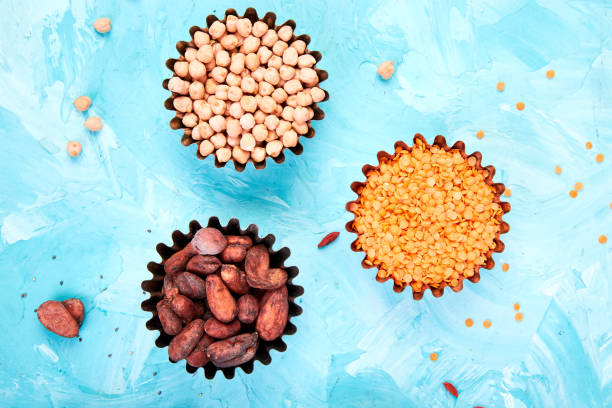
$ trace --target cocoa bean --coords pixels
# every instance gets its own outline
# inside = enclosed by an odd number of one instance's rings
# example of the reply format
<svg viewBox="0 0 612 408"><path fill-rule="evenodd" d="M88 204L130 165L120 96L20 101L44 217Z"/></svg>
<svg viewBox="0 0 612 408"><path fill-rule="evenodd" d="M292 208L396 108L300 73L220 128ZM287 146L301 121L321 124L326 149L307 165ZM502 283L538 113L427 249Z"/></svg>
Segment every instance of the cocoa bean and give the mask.
<svg viewBox="0 0 612 408"><path fill-rule="evenodd" d="M165 261L164 265L164 269L167 274L175 274L184 271L188 262L192 256L187 250L184 249L177 252Z"/></svg>
<svg viewBox="0 0 612 408"><path fill-rule="evenodd" d="M191 322L182 329L171 341L168 348L169 357L171 361L176 362L186 358L194 349L204 334L204 321L200 319L196 319Z"/></svg>
<svg viewBox="0 0 612 408"><path fill-rule="evenodd" d="M54 300L43 302L37 309L37 316L39 320L46 329L60 336L70 338L78 336L79 330L79 325L76 320L62 303Z"/></svg>
<svg viewBox="0 0 612 408"><path fill-rule="evenodd" d="M230 290L238 295L242 295L247 293L250 291L250 287L246 279L246 274L237 267L233 265L223 265L221 268L220 275L222 279Z"/></svg>
<svg viewBox="0 0 612 408"><path fill-rule="evenodd" d="M205 332L212 337L219 339L225 339L232 336L237 334L240 331L241 325L239 321L235 320L230 323L223 323L215 318L211 318L205 322Z"/></svg>
<svg viewBox="0 0 612 408"><path fill-rule="evenodd" d="M256 322L256 329L262 340L271 341L281 336L287 323L288 315L288 299L286 286L267 293L262 299L259 315Z"/></svg>
<svg viewBox="0 0 612 408"><path fill-rule="evenodd" d="M262 275L268 270L269 266L269 254L268 250L264 245L260 244L253 247L248 250L245 260L245 269L247 276L252 275Z"/></svg>
<svg viewBox="0 0 612 408"><path fill-rule="evenodd" d="M84 318L84 306L81 300L76 298L71 298L61 302L71 315L76 321L80 327L82 323Z"/></svg>
<svg viewBox="0 0 612 408"><path fill-rule="evenodd" d="M183 326L181 320L177 315L172 309L167 299L163 299L157 303L156 307L159 319L161 323L164 332L171 336L178 334L181 330Z"/></svg>
<svg viewBox="0 0 612 408"><path fill-rule="evenodd" d="M227 246L227 241L224 235L218 230L214 228L202 228L196 232L191 242L191 243L198 253L202 255L216 255L221 253Z"/></svg>
<svg viewBox="0 0 612 408"><path fill-rule="evenodd" d="M288 277L286 271L280 268L271 268L260 274L255 274L247 275L247 281L250 286L255 288L268 290L280 288L286 284Z"/></svg>
<svg viewBox="0 0 612 408"><path fill-rule="evenodd" d="M205 281L201 278L194 274L187 272L183 272L176 275L175 282L178 288L180 293L192 299L203 299L206 295Z"/></svg>
<svg viewBox="0 0 612 408"><path fill-rule="evenodd" d="M238 362L241 364L249 360L242 361L245 355L253 357L255 353L252 351L257 349L258 343L258 333L246 333L213 343L208 346L206 353L210 360L215 366L223 368L232 366Z"/></svg>
<svg viewBox="0 0 612 408"><path fill-rule="evenodd" d="M216 340L206 334L204 334L194 349L189 355L186 359L187 363L193 367L202 367L206 365L209 361L209 360L206 354L206 348Z"/></svg>
<svg viewBox="0 0 612 408"><path fill-rule="evenodd" d="M222 261L225 263L238 263L242 262L245 258L248 249L252 247L253 243L250 237L246 236L227 236L227 246L220 256Z"/></svg>
<svg viewBox="0 0 612 408"><path fill-rule="evenodd" d="M191 258L186 266L186 270L190 272L205 275L211 274L216 272L220 268L222 263L217 257L213 256L206 256L198 254Z"/></svg>
<svg viewBox="0 0 612 408"><path fill-rule="evenodd" d="M206 296L210 310L215 317L220 321L224 323L228 323L235 319L237 315L237 306L235 300L221 278L216 275L209 275L206 279Z"/></svg>
<svg viewBox="0 0 612 408"><path fill-rule="evenodd" d="M238 312L238 319L242 322L246 324L250 324L254 322L258 315L259 309L257 299L253 296L248 294L239 298L237 302Z"/></svg>
<svg viewBox="0 0 612 408"><path fill-rule="evenodd" d="M174 279L174 275L166 274L164 277L164 281L162 290L162 294L163 294L167 297L171 297L179 293L178 287L177 287Z"/></svg>
<svg viewBox="0 0 612 408"><path fill-rule="evenodd" d="M197 312L196 308L193 302L188 298L180 294L178 294L168 299L172 310L179 317L180 317L184 324L186 324L190 322L196 318Z"/></svg>
<svg viewBox="0 0 612 408"><path fill-rule="evenodd" d="M249 361L253 359L255 355L257 350L257 346L253 346L248 348L242 355L235 358L218 364L217 367L222 368L232 367L236 367Z"/></svg>

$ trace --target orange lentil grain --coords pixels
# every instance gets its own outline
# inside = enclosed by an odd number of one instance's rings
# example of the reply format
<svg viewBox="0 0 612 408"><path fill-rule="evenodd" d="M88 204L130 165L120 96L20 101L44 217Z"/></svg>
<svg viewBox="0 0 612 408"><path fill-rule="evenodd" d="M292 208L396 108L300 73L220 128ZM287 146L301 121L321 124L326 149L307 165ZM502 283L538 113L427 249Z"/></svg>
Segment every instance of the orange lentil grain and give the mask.
<svg viewBox="0 0 612 408"><path fill-rule="evenodd" d="M505 87L505 83L501 81L497 83L497 90L501 92L504 91Z"/></svg>
<svg viewBox="0 0 612 408"><path fill-rule="evenodd" d="M587 141L585 145L586 149L591 149L593 146L591 142L589 141Z"/></svg>
<svg viewBox="0 0 612 408"><path fill-rule="evenodd" d="M562 168L560 166L556 166L555 169L555 173L557 174L561 174L562 172Z"/></svg>
<svg viewBox="0 0 612 408"><path fill-rule="evenodd" d="M604 155L600 153L596 155L596 160L599 164L600 163L604 161Z"/></svg>
<svg viewBox="0 0 612 408"><path fill-rule="evenodd" d="M510 197L512 194L512 193L511 189L507 188L506 188L504 192L504 194L506 197Z"/></svg>
<svg viewBox="0 0 612 408"><path fill-rule="evenodd" d="M600 235L598 239L598 242L602 244L605 244L607 242L607 238L606 235Z"/></svg>
<svg viewBox="0 0 612 408"><path fill-rule="evenodd" d="M554 78L555 74L555 71L551 69L552 70L548 70L546 73L547 78L551 79Z"/></svg>
<svg viewBox="0 0 612 408"><path fill-rule="evenodd" d="M486 319L488 320L484 320L483 325L486 329L490 328L492 324L490 320Z"/></svg>
<svg viewBox="0 0 612 408"><path fill-rule="evenodd" d="M521 111L525 108L525 104L523 102L519 102L516 104L516 108L520 111Z"/></svg>
<svg viewBox="0 0 612 408"><path fill-rule="evenodd" d="M519 322L523 320L523 313L519 312L518 311L515 315L515 319L518 323Z"/></svg>
<svg viewBox="0 0 612 408"><path fill-rule="evenodd" d="M431 353L430 355L430 359L431 361L435 361L439 358L438 357L437 353Z"/></svg>
<svg viewBox="0 0 612 408"><path fill-rule="evenodd" d="M575 190L571 190L569 193L569 194L571 198L575 198L579 195L578 194Z"/></svg>
<svg viewBox="0 0 612 408"><path fill-rule="evenodd" d="M609 205L609 206L612 210L612 201Z"/></svg>
<svg viewBox="0 0 612 408"><path fill-rule="evenodd" d="M507 263L503 263L502 266L502 271L507 272L509 269L509 264Z"/></svg>
<svg viewBox="0 0 612 408"><path fill-rule="evenodd" d="M584 187L582 183L581 182L577 182L574 187L575 190L577 191L581 191L583 188Z"/></svg>
<svg viewBox="0 0 612 408"><path fill-rule="evenodd" d="M519 303L515 303L514 306L514 310L517 311L520 309L520 305Z"/></svg>
<svg viewBox="0 0 612 408"><path fill-rule="evenodd" d="M472 319L470 318L469 318L465 320L465 325L468 327L472 327L474 323Z"/></svg>
<svg viewBox="0 0 612 408"><path fill-rule="evenodd" d="M484 136L484 131L482 130L478 130L476 133L477 138L482 139Z"/></svg>

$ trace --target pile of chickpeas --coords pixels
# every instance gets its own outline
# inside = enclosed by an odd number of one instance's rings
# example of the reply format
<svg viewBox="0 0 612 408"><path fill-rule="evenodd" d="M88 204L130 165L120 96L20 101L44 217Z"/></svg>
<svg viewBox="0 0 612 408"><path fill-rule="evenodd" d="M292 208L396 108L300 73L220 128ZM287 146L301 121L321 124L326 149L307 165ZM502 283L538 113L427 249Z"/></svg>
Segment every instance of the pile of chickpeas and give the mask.
<svg viewBox="0 0 612 408"><path fill-rule="evenodd" d="M250 159L256 163L263 162L267 157L278 157L284 148L296 147L300 135L308 134L310 120L314 118L313 104L325 100L325 91L318 87L319 79L314 67L316 63L315 58L306 52L306 43L299 39L293 40L293 28L287 25L272 29L263 21L252 23L249 19L228 15L225 22L216 21L207 29L193 33L193 46L186 49L182 57L173 66L175 76L168 81L168 89L174 93L173 106L185 127L191 129L191 138L199 144L199 153L204 157L214 154L219 163L225 163L232 159L237 163L246 164Z"/></svg>

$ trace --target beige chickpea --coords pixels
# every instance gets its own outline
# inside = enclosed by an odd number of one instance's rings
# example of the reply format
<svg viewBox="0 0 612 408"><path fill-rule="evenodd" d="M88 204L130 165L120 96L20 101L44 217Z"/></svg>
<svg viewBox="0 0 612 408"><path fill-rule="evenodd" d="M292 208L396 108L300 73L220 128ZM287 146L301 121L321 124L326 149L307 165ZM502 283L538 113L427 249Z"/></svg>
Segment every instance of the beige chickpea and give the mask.
<svg viewBox="0 0 612 408"><path fill-rule="evenodd" d="M232 72L229 72L226 77L225 83L230 87L235 86L239 87L242 80L242 79L241 75L236 74Z"/></svg>
<svg viewBox="0 0 612 408"><path fill-rule="evenodd" d="M255 70L260 66L260 62L258 56L254 53L250 53L245 56L245 65L251 72Z"/></svg>
<svg viewBox="0 0 612 408"><path fill-rule="evenodd" d="M257 94L255 95L254 96L258 107L261 103L263 98L261 95Z"/></svg>
<svg viewBox="0 0 612 408"><path fill-rule="evenodd" d="M81 152L81 146L80 142L76 141L68 141L66 145L66 148L67 152L70 156L74 157L78 156Z"/></svg>
<svg viewBox="0 0 612 408"><path fill-rule="evenodd" d="M242 18L238 20L237 25L237 31L241 36L246 37L250 35L252 30L252 22L247 18Z"/></svg>
<svg viewBox="0 0 612 408"><path fill-rule="evenodd" d="M284 120L280 120L278 125L275 131L278 136L282 136L285 132L289 131L292 127L291 122Z"/></svg>
<svg viewBox="0 0 612 408"><path fill-rule="evenodd" d="M240 105L245 112L248 112L253 113L256 111L257 107L257 102L255 97L250 95L243 95L240 101Z"/></svg>
<svg viewBox="0 0 612 408"><path fill-rule="evenodd" d="M100 117L95 116L91 116L86 119L83 125L91 131L97 132L97 131L101 130L102 126L102 122Z"/></svg>
<svg viewBox="0 0 612 408"><path fill-rule="evenodd" d="M266 68L260 66L259 68L252 72L251 76L254 80L258 82L262 82L264 79L264 75L266 71Z"/></svg>
<svg viewBox="0 0 612 408"><path fill-rule="evenodd" d="M236 136L229 136L228 134L227 140L227 144L232 147L237 146L239 146L242 133L240 135Z"/></svg>
<svg viewBox="0 0 612 408"><path fill-rule="evenodd" d="M266 142L268 143L274 140L277 140L279 137L275 131L270 131L269 130L268 135L265 141Z"/></svg>
<svg viewBox="0 0 612 408"><path fill-rule="evenodd" d="M278 70L283 64L282 59L281 57L276 55L272 55L268 61L268 67L274 68Z"/></svg>
<svg viewBox="0 0 612 408"><path fill-rule="evenodd" d="M313 102L317 103L323 101L325 98L325 91L318 87L314 87L310 89L310 94L312 98Z"/></svg>
<svg viewBox="0 0 612 408"><path fill-rule="evenodd" d="M313 101L311 96L309 92L298 92L296 95L296 102L298 106L307 106L311 105Z"/></svg>
<svg viewBox="0 0 612 408"><path fill-rule="evenodd" d="M281 27L280 27L278 31L278 36L281 40L285 42L289 42L293 36L293 30L289 25L285 25Z"/></svg>
<svg viewBox="0 0 612 408"><path fill-rule="evenodd" d="M216 66L216 61L215 63L214 57L210 62L205 64L205 67L207 72L211 72Z"/></svg>
<svg viewBox="0 0 612 408"><path fill-rule="evenodd" d="M255 123L258 124L263 124L267 115L262 111L261 110L257 110L254 114Z"/></svg>
<svg viewBox="0 0 612 408"><path fill-rule="evenodd" d="M276 129L279 124L279 119L277 116L273 115L268 115L265 120L264 124L267 130L272 131ZM257 139L257 136L254 129L254 131L253 132Z"/></svg>
<svg viewBox="0 0 612 408"><path fill-rule="evenodd" d="M281 116L284 120L288 121L292 121L293 120L295 108L289 106L285 106L283 109Z"/></svg>
<svg viewBox="0 0 612 408"><path fill-rule="evenodd" d="M197 125L199 120L198 116L194 113L188 113L183 117L182 121L183 125L184 125L189 128L192 128Z"/></svg>
<svg viewBox="0 0 612 408"><path fill-rule="evenodd" d="M214 144L215 149L219 149L225 146L226 144L226 136L220 133L218 134L214 134L214 135L210 137L210 141Z"/></svg>
<svg viewBox="0 0 612 408"><path fill-rule="evenodd" d="M205 93L204 83L197 81L193 81L189 86L188 92L191 99L194 100L198 100L203 98Z"/></svg>
<svg viewBox="0 0 612 408"><path fill-rule="evenodd" d="M281 136L281 140L283 145L286 147L294 147L297 145L298 141L298 134L293 130L289 130Z"/></svg>
<svg viewBox="0 0 612 408"><path fill-rule="evenodd" d="M217 149L215 154L218 161L218 162L223 163L227 162L231 159L232 155L232 151L228 148L227 147L224 147Z"/></svg>
<svg viewBox="0 0 612 408"><path fill-rule="evenodd" d="M297 41L293 41L290 46L296 49L299 55L305 54L304 53L306 49L306 43L302 40L295 40Z"/></svg>
<svg viewBox="0 0 612 408"><path fill-rule="evenodd" d="M240 101L243 95L243 93L240 87L236 86L231 86L228 91L227 94L227 98L231 101L236 102Z"/></svg>
<svg viewBox="0 0 612 408"><path fill-rule="evenodd" d="M227 122L224 116L220 115L212 116L209 120L209 124L212 129L217 133L219 133L225 131L227 124Z"/></svg>
<svg viewBox="0 0 612 408"><path fill-rule="evenodd" d="M221 84L216 87L215 93L215 97L220 100L226 101L228 98L229 86L225 84Z"/></svg>
<svg viewBox="0 0 612 408"><path fill-rule="evenodd" d="M218 82L216 81L212 78L208 78L205 83L205 89L206 93L210 95L214 94L217 86L218 86Z"/></svg>
<svg viewBox="0 0 612 408"><path fill-rule="evenodd" d="M254 149L256 145L256 141L252 134L250 133L246 133L242 135L240 142L240 148L244 150L250 152Z"/></svg>
<svg viewBox="0 0 612 408"><path fill-rule="evenodd" d="M210 42L210 36L206 33L202 31L196 31L194 34L193 39L194 43L198 48L202 48L204 46L209 44Z"/></svg>
<svg viewBox="0 0 612 408"><path fill-rule="evenodd" d="M227 32L234 33L237 31L237 23L239 18L237 16L233 15L227 15L225 23Z"/></svg>
<svg viewBox="0 0 612 408"><path fill-rule="evenodd" d="M251 77L247 77L242 78L241 84L240 86L243 92L243 93L252 94L256 94L258 90L258 86L256 80Z"/></svg>
<svg viewBox="0 0 612 408"><path fill-rule="evenodd" d="M282 78L281 77L277 85L277 87L278 87L282 88L286 82L287 81Z"/></svg>
<svg viewBox="0 0 612 408"><path fill-rule="evenodd" d="M309 68L313 67L316 63L316 60L312 55L308 54L303 54L298 57L297 63L300 68Z"/></svg>
<svg viewBox="0 0 612 408"><path fill-rule="evenodd" d="M193 102L193 110L198 116L200 120L204 121L208 121L212 115L212 110L210 106L207 102L208 101L201 100L197 100Z"/></svg>
<svg viewBox="0 0 612 408"><path fill-rule="evenodd" d="M215 61L217 66L222 67L228 67L231 61L230 55L229 55L228 51L224 50L220 50L215 56Z"/></svg>
<svg viewBox="0 0 612 408"><path fill-rule="evenodd" d="M262 36L261 40L261 44L267 47L272 47L278 40L278 36L276 31L272 29L270 29Z"/></svg>
<svg viewBox="0 0 612 408"><path fill-rule="evenodd" d="M230 51L236 49L238 45L239 42L238 37L232 34L225 34L220 40L220 42L224 49Z"/></svg>
<svg viewBox="0 0 612 408"><path fill-rule="evenodd" d="M217 21L213 22L209 28L209 32L210 36L214 39L218 39L224 35L226 31L226 26L221 21L217 20Z"/></svg>
<svg viewBox="0 0 612 408"><path fill-rule="evenodd" d="M175 73L180 77L186 77L189 72L189 63L186 61L176 61L173 67Z"/></svg>
<svg viewBox="0 0 612 408"><path fill-rule="evenodd" d="M261 147L255 147L251 153L251 158L254 162L258 163L264 161L266 157L266 152L265 148Z"/></svg>
<svg viewBox="0 0 612 408"><path fill-rule="evenodd" d="M225 101L218 99L214 96L210 96L208 99L208 104L210 105L212 112L216 115L222 115L224 114L226 109L226 105Z"/></svg>
<svg viewBox="0 0 612 408"><path fill-rule="evenodd" d="M184 55L186 60L189 62L196 60L197 51L195 48L189 47L185 50L185 51Z"/></svg>
<svg viewBox="0 0 612 408"><path fill-rule="evenodd" d="M257 124L252 130L252 134L254 138L257 142L262 142L266 140L268 133L268 129L267 129L265 124ZM264 122L264 123L268 121L269 115Z"/></svg>
<svg viewBox="0 0 612 408"><path fill-rule="evenodd" d="M283 88L276 88L271 95L274 100L279 104L284 103L287 99L288 96L286 92Z"/></svg>
<svg viewBox="0 0 612 408"><path fill-rule="evenodd" d="M172 92L184 95L188 94L190 89L190 83L181 79L180 77L175 76L170 79L168 83L168 89ZM77 109L82 110L86 110L90 107L87 105L85 109L79 109L77 106ZM77 101L75 99L75 107ZM91 104L91 101L88 102Z"/></svg>
<svg viewBox="0 0 612 408"><path fill-rule="evenodd" d="M191 137L195 140L205 140L210 138L214 133L214 132L210 126L207 122L201 122L195 126L192 131Z"/></svg>
<svg viewBox="0 0 612 408"><path fill-rule="evenodd" d="M195 80L204 81L206 77L206 69L203 63L197 60L194 60L189 63L189 73L191 77Z"/></svg>
<svg viewBox="0 0 612 408"><path fill-rule="evenodd" d="M228 136L236 137L242 134L242 128L239 120L234 118L231 118L227 120L226 132Z"/></svg>
<svg viewBox="0 0 612 408"><path fill-rule="evenodd" d="M300 71L299 76L299 80L307 86L312 87L318 83L319 81L318 76L315 70L311 68L301 68Z"/></svg>
<svg viewBox="0 0 612 408"><path fill-rule="evenodd" d="M254 36L259 38L263 36L268 30L269 28L267 24L262 21L258 21L253 24L252 33Z"/></svg>
<svg viewBox="0 0 612 408"><path fill-rule="evenodd" d="M309 125L306 123L301 123L293 122L292 124L292 128L300 135L304 135L308 133L309 129Z"/></svg>
<svg viewBox="0 0 612 408"><path fill-rule="evenodd" d="M267 96L271 95L275 88L272 85L265 81L261 81L259 84L259 95L263 96Z"/></svg>
<svg viewBox="0 0 612 408"><path fill-rule="evenodd" d="M179 112L191 112L192 110L192 101L189 97L185 96L180 96L182 97L178 97L173 100L173 105L175 109Z"/></svg>
<svg viewBox="0 0 612 408"><path fill-rule="evenodd" d="M293 67L286 65L282 65L279 70L280 79L287 81L293 79L295 76L295 70Z"/></svg>
<svg viewBox="0 0 612 408"><path fill-rule="evenodd" d="M89 109L92 103L91 99L87 96L78 96L73 102L73 104L77 110L82 111L80 112L86 111ZM184 93L184 85L183 84L184 81L177 77L174 77L169 80L168 87L172 92ZM183 92L174 91L171 87L171 82L172 84L174 79L174 87L179 90L183 91Z"/></svg>
<svg viewBox="0 0 612 408"><path fill-rule="evenodd" d="M263 46L258 49L257 54L262 65L267 64L269 60L273 55L272 51L267 47Z"/></svg>
<svg viewBox="0 0 612 408"><path fill-rule="evenodd" d="M309 111L308 113L308 108L307 108L299 106L294 110L293 114L293 118L287 119L285 120L292 120L298 123L303 123L307 122L310 118Z"/></svg>
<svg viewBox="0 0 612 408"><path fill-rule="evenodd" d="M239 74L244 70L245 62L245 55L241 53L236 53L232 55L231 59L230 70L232 73Z"/></svg>
<svg viewBox="0 0 612 408"><path fill-rule="evenodd" d="M393 61L383 61L379 66L377 72L381 77L382 79L387 80L391 78L394 72L394 68Z"/></svg>
<svg viewBox="0 0 612 408"><path fill-rule="evenodd" d="M272 47L272 52L277 56L282 57L284 53L284 51L288 48L288 44L286 42L278 40Z"/></svg>
<svg viewBox="0 0 612 408"><path fill-rule="evenodd" d="M227 77L228 71L226 68L220 66L216 66L210 73L210 77L214 79L217 83L223 83Z"/></svg>
<svg viewBox="0 0 612 408"><path fill-rule="evenodd" d="M267 143L265 148L268 155L272 157L278 157L281 152L283 148L283 144L281 141L277 140L270 141L272 142Z"/></svg>
<svg viewBox="0 0 612 408"><path fill-rule="evenodd" d="M292 95L287 98L286 104L294 108L298 106L297 101L297 95Z"/></svg>
<svg viewBox="0 0 612 408"><path fill-rule="evenodd" d="M94 29L99 33L102 34L108 33L111 29L111 21L109 18L103 17L102 18L98 18L93 24Z"/></svg>
<svg viewBox="0 0 612 408"><path fill-rule="evenodd" d="M242 107L240 102L233 102L229 107L229 113L233 118L238 119L244 114L244 110Z"/></svg>
<svg viewBox="0 0 612 408"><path fill-rule="evenodd" d="M245 164L247 163L250 157L250 153L244 150L238 146L234 146L233 148L232 155L233 157L238 163Z"/></svg>
<svg viewBox="0 0 612 408"><path fill-rule="evenodd" d="M254 36L250 35L244 39L241 49L241 52L245 54L254 53L258 51L260 44L260 39Z"/></svg>
<svg viewBox="0 0 612 408"><path fill-rule="evenodd" d="M294 48L290 47L285 49L282 55L284 65L285 64L290 66L294 66L298 63L298 59L299 61L297 50Z"/></svg>
<svg viewBox="0 0 612 408"><path fill-rule="evenodd" d="M224 50L223 46L218 42L215 42L212 44L213 54L215 57L219 52Z"/></svg>
<svg viewBox="0 0 612 408"><path fill-rule="evenodd" d="M209 141L205 140L200 143L199 150L200 154L204 157L206 157L209 155L214 152L215 148L213 144Z"/></svg>
<svg viewBox="0 0 612 408"><path fill-rule="evenodd" d="M278 70L274 68L267 68L264 74L264 80L269 83L269 84L274 85L278 84L280 77Z"/></svg>
<svg viewBox="0 0 612 408"><path fill-rule="evenodd" d="M295 94L303 89L302 85L300 81L296 79L292 79L292 80L287 81L283 87L283 88L286 92L289 95L295 95Z"/></svg>
<svg viewBox="0 0 612 408"><path fill-rule="evenodd" d="M283 107L282 106L277 104L274 112L273 113L275 116L280 117L282 114Z"/></svg>
<svg viewBox="0 0 612 408"><path fill-rule="evenodd" d="M247 131L252 129L255 125L255 121L253 115L250 113L245 113L240 119L240 123L242 128Z"/></svg>

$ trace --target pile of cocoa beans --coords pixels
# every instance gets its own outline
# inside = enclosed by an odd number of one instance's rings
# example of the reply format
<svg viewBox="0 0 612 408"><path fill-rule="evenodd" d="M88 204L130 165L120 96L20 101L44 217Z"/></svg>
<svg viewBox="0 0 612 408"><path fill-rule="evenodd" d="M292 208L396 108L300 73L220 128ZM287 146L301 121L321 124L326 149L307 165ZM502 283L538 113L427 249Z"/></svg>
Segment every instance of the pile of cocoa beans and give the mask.
<svg viewBox="0 0 612 408"><path fill-rule="evenodd" d="M260 341L273 341L282 335L288 320L289 304L287 286L287 272L281 268L271 268L269 249L263 244L255 245L250 237L245 235L225 235L218 229L209 227L198 230L191 241L182 249L167 259L163 265L166 273L162 290L163 298L156 304L157 314L164 332L173 337L168 348L170 360L176 362L185 359L191 367L203 367L210 362L218 368L236 367L253 359L257 351Z"/></svg>

